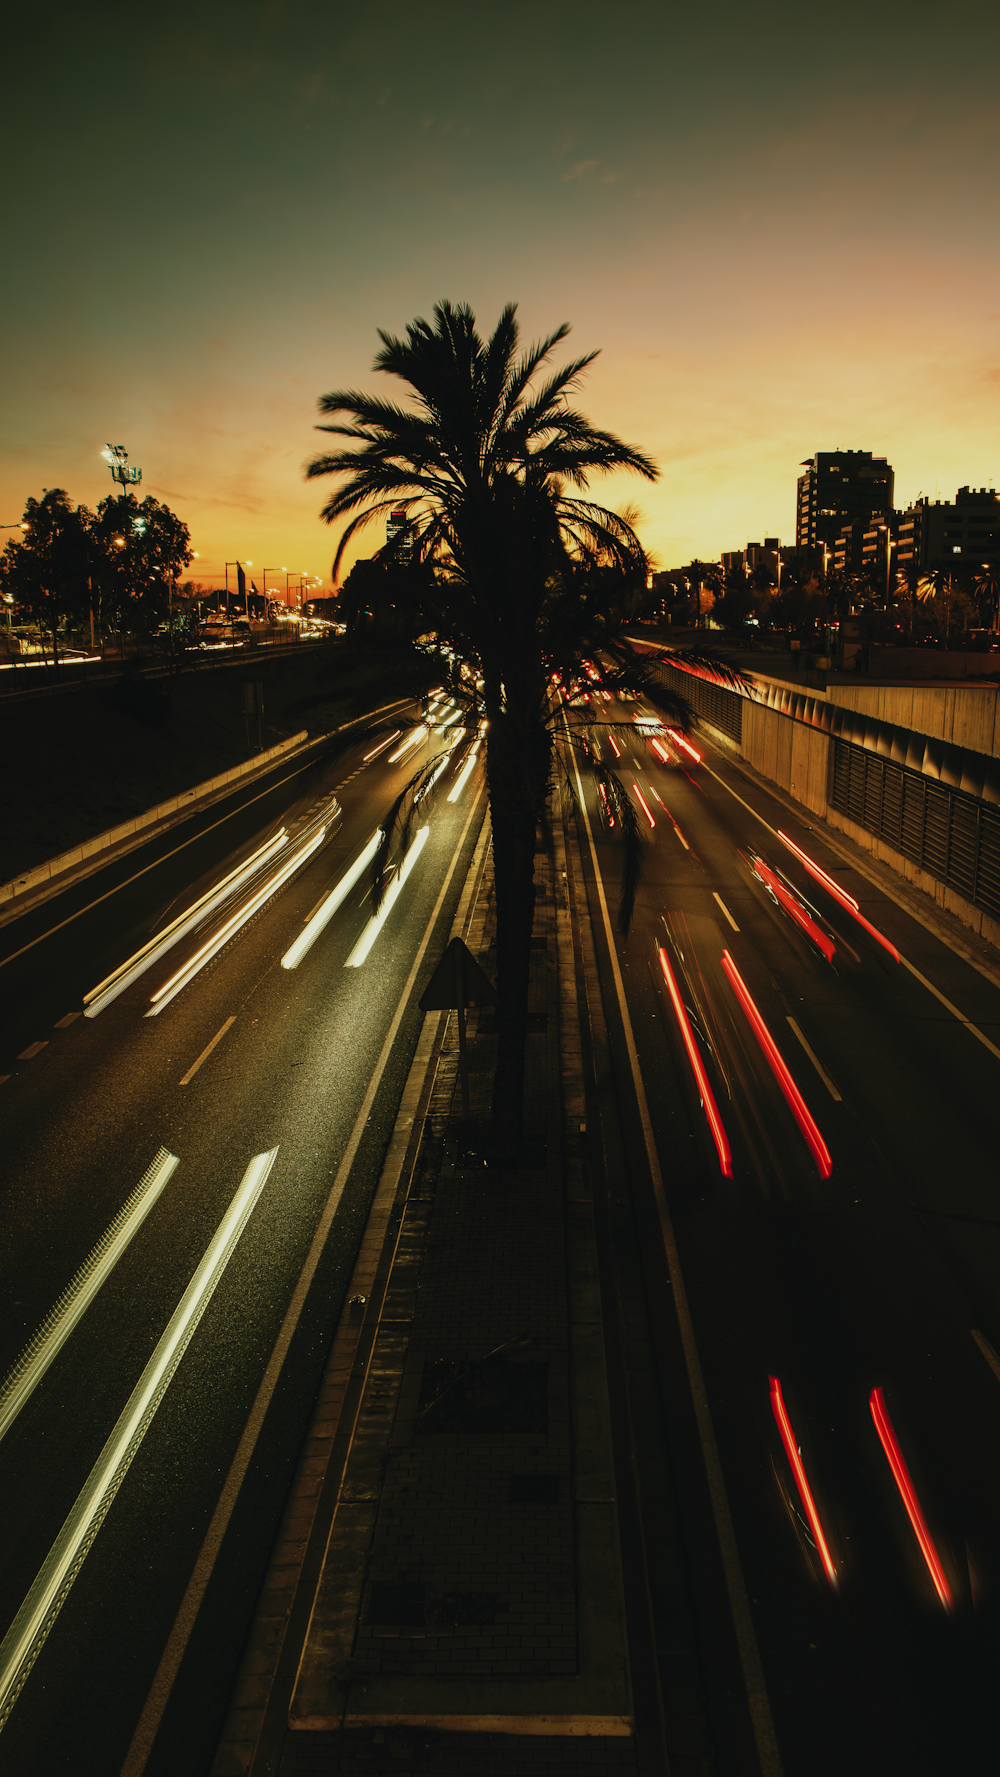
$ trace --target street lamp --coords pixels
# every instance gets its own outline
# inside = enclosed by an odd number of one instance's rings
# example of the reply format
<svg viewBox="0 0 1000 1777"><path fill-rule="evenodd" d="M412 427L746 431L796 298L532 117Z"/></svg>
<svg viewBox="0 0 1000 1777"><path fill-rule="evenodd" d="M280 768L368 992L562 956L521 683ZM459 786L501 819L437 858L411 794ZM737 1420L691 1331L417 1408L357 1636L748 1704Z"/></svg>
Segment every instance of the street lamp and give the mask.
<svg viewBox="0 0 1000 1777"><path fill-rule="evenodd" d="M285 571L282 569L268 568L264 568L262 572L262 594L265 604L265 618L266 616L266 576L268 572L276 573Z"/></svg>

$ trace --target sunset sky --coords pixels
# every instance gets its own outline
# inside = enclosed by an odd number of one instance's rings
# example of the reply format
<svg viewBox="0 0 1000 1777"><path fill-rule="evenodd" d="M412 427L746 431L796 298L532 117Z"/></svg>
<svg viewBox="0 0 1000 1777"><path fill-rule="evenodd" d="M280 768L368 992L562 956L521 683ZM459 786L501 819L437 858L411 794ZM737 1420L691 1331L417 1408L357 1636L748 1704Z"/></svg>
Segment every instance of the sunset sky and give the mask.
<svg viewBox="0 0 1000 1777"><path fill-rule="evenodd" d="M439 0L356 9L309 0L186 0L123 9L60 1L20 11L5 31L2 522L17 521L27 496L57 485L91 506L113 487L100 448L122 442L143 472L142 490L168 502L189 524L205 580L229 557L328 577L336 538L318 517L326 483L305 483L302 467L324 442L314 428L317 396L333 387L394 388L371 371L379 326L396 333L442 298L469 302L488 331L506 300L516 301L526 342L568 320L574 332L558 358L601 348L578 399L592 421L650 452L663 469L655 487L627 479L596 484L606 503L639 502L644 543L666 568L774 533L792 542L798 464L817 449L868 448L894 464L897 506L997 477L1000 381L999 10L962 0L945 10L876 1L810 9L785 3L558 5L542 0L490 8Z"/></svg>

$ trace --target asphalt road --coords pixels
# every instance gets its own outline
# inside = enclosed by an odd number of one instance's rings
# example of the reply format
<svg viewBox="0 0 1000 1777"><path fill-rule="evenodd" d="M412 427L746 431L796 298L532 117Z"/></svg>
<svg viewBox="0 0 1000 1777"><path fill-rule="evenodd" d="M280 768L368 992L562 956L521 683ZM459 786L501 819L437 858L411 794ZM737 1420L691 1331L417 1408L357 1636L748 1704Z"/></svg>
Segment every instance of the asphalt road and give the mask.
<svg viewBox="0 0 1000 1777"><path fill-rule="evenodd" d="M333 1222L294 1326L287 1360L251 1444L251 1455L148 1760L133 1749L129 1769L167 1773L207 1771L274 1532L342 1301L420 1023L417 999L444 944L478 829L479 764L453 805L445 797L470 739L465 737L428 809L429 837L363 966L344 966L370 915L362 879L294 971L280 961L319 903L358 857L421 750L394 764L391 747L365 765L363 744L264 797L157 861L135 852L117 868L118 883L100 876L0 933L3 1158L0 1377L4 1376L163 1148L180 1161L152 1208L0 1442L0 1496L7 1533L0 1556L0 1619L12 1625L130 1396L139 1384L255 1158L277 1150L265 1183L1 1732L0 1766L11 1775L121 1771L324 1212ZM152 995L235 911L221 906L94 1017L82 1016L84 995L284 826L290 836L272 861L275 870L325 822L325 840L156 1017L147 1016ZM428 943L366 1122L354 1129L424 936ZM359 1139L347 1178L341 1168L354 1132Z"/></svg>
<svg viewBox="0 0 1000 1777"><path fill-rule="evenodd" d="M687 1383L665 1332L660 1362L661 1398L687 1537L688 1582L702 1618L703 1676L719 1772L783 1769L787 1776L996 1771L1000 1433L1000 1331L1000 1182L995 1133L1000 1067L1000 992L826 845L822 837L699 737L703 764L663 766L648 744L618 735L620 780L637 806L648 840L632 934L615 941L732 1518L738 1562L777 1741L777 1762L763 1761L733 1675L741 1660L737 1636L721 1645L718 1618L726 1604L692 1416L680 1400ZM644 1253L646 1290L654 1321L671 1293L648 1177L587 843L583 846ZM720 959L729 952L829 1152L809 1147ZM724 1172L658 958L665 947L731 1150L732 1177ZM869 1404L879 1387L940 1567L941 1594L907 1514ZM777 1376L829 1555L828 1572L773 1411L769 1379ZM621 847L588 789L588 812L613 920L621 872ZM898 962L776 836L780 829L817 863L906 960ZM614 723L631 723L631 704L603 710ZM989 1048L931 990L932 986L995 1047ZM610 759L606 725L593 730Z"/></svg>

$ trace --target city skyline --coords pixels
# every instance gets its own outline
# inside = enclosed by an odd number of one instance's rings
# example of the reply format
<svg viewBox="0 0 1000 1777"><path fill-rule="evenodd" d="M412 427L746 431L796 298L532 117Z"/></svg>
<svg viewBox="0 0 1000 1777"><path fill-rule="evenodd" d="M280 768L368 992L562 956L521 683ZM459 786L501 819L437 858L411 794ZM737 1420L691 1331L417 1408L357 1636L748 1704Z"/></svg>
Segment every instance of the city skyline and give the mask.
<svg viewBox="0 0 1000 1777"><path fill-rule="evenodd" d="M470 303L487 333L506 300L517 300L525 342L569 320L566 355L601 350L577 397L591 420L645 449L662 467L653 488L615 477L594 486L602 501L639 504L643 539L661 567L718 555L764 533L793 541L797 466L818 450L865 449L894 463L897 507L994 482L997 351L996 246L982 222L992 209L997 123L989 76L997 22L960 6L944 42L912 28L912 14L848 8L834 44L823 23L778 4L751 20L732 6L708 21L640 3L625 8L610 46L586 8L570 41L558 20L513 6L509 61L451 3L435 6L420 24L392 5L378 26L336 26L314 6L195 9L183 4L168 17L117 23L58 7L55 38L29 16L15 26L8 223L18 242L2 294L7 348L0 518L17 521L27 496L56 485L91 507L112 490L101 448L122 440L150 492L185 519L206 580L235 556L328 577L336 542L302 469L318 448L316 399L331 387L392 388L371 371L379 327L397 333L443 298Z"/></svg>

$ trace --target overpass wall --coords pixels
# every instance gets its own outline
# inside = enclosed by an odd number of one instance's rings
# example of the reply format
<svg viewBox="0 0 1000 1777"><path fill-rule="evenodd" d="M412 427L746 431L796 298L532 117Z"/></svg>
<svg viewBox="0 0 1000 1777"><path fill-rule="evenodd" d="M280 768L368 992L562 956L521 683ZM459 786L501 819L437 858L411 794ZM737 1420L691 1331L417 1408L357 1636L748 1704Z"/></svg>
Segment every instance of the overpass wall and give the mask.
<svg viewBox="0 0 1000 1777"><path fill-rule="evenodd" d="M855 687L833 687L828 699L803 695L799 687L755 687L755 695L745 694L719 676L709 680L665 662L658 669L665 686L686 695L711 735L816 816L844 834L987 940L1000 948L1000 769L996 764L996 696L975 689L913 688L857 687L861 692L890 691L870 718L860 700L834 707L833 692L855 694ZM937 736L891 721L890 714L935 723ZM956 740L956 734L989 743L973 748Z"/></svg>

